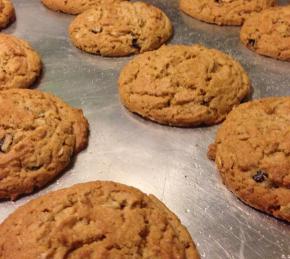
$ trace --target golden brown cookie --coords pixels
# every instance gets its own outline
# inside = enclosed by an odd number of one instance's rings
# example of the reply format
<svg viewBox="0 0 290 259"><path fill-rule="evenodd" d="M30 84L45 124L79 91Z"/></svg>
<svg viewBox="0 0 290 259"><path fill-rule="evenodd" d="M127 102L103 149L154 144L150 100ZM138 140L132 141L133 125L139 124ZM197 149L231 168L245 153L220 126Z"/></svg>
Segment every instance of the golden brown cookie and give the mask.
<svg viewBox="0 0 290 259"><path fill-rule="evenodd" d="M290 97L272 97L246 103L239 106L230 113L218 132L216 137L215 144L211 145L209 149L209 157L215 161L225 185L244 202L255 208L279 218L290 221L290 121Z"/></svg>
<svg viewBox="0 0 290 259"><path fill-rule="evenodd" d="M196 126L201 124L210 125L218 123L222 121L235 105L239 104L243 98L247 96L250 90L250 85L248 77L240 64L227 55L215 49L208 49L200 45L187 46L183 45L170 45L161 47L159 50L148 52L138 56L126 65L122 71L119 80L119 92L121 100L127 109L144 117L162 124L166 124L176 126Z"/></svg>
<svg viewBox="0 0 290 259"><path fill-rule="evenodd" d="M88 9L102 5L111 5L111 4L120 2L126 0L74 0L41 0L44 5L51 10L65 13L70 14L79 14L87 10Z"/></svg>
<svg viewBox="0 0 290 259"><path fill-rule="evenodd" d="M11 23L15 20L15 10L13 5L11 1L12 0L0 0L0 30L5 28Z"/></svg>
<svg viewBox="0 0 290 259"><path fill-rule="evenodd" d="M19 39L14 36L0 33L0 90L12 88L27 88L31 86L40 75L42 66L41 61L39 56L31 47L26 41Z"/></svg>
<svg viewBox="0 0 290 259"><path fill-rule="evenodd" d="M165 258L198 259L199 255L189 234L178 218L160 201L152 195L147 195L132 187L116 183L98 181L75 185L69 188L53 192L34 200L19 208L0 225L0 257L7 259L21 258L25 253L25 258L89 258L99 259L132 258L138 259L149 258L161 259Z"/></svg>
<svg viewBox="0 0 290 259"><path fill-rule="evenodd" d="M281 7L271 8L253 16L251 18L247 19L241 30L240 36L241 40L245 46L254 51L262 55L268 56L277 59L290 61L290 5Z"/></svg>
<svg viewBox="0 0 290 259"><path fill-rule="evenodd" d="M242 25L246 18L253 14L275 5L276 0L180 0L180 9L187 14L199 20L220 25Z"/></svg>
<svg viewBox="0 0 290 259"><path fill-rule="evenodd" d="M76 17L71 24L69 30L71 40L75 46L87 52L104 56L125 56L159 48L162 44L170 38L172 34L172 27L169 19L161 10L151 5L140 2L120 2L122 3L112 5L100 6L94 9L88 10Z"/></svg>
<svg viewBox="0 0 290 259"><path fill-rule="evenodd" d="M19 195L32 192L34 190L42 187L53 179L62 172L70 162L74 154L79 152L86 147L88 136L88 124L81 111L71 107L55 96L35 90L21 89L12 89L0 91L0 199L7 198L16 199Z"/></svg>

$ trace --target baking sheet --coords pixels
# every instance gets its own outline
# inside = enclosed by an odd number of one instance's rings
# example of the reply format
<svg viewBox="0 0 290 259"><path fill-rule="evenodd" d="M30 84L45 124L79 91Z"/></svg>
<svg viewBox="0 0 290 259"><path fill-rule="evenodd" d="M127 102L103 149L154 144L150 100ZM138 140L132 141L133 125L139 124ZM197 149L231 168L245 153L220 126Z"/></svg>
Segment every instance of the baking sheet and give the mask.
<svg viewBox="0 0 290 259"><path fill-rule="evenodd" d="M37 87L42 90L52 92L74 106L82 108L90 123L91 134L88 149L78 155L71 168L46 188L32 195L27 196L15 202L1 202L0 207L0 222L19 206L42 194L78 183L94 180L111 180L134 186L147 193L153 193L175 212L187 227L198 246L202 258L221 259L235 258L244 259L286 259L290 258L290 225L259 212L245 205L234 197L222 184L214 164L206 158L207 146L213 141L217 127L208 127L185 129L162 126L145 120L126 111L119 102L116 82L121 68L132 58L104 58L87 54L73 47L68 38L67 28L73 16L55 13L46 9L38 0L14 0L17 13L17 22L3 32L11 33L28 40L41 55L45 66L44 73ZM165 11L171 19L175 28L175 34L170 43L201 43L209 47L213 47L229 53L242 63L251 78L254 90L252 98L268 96L290 95L290 63L278 61L259 56L244 48L239 41L239 27L219 27L194 20L178 11L176 0L147 0Z"/></svg>

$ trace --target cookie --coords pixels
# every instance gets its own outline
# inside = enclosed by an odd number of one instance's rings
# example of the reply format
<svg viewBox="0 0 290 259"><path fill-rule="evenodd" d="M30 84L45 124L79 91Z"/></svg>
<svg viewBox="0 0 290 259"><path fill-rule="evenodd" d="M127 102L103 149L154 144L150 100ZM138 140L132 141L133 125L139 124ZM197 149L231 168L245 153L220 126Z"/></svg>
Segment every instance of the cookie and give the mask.
<svg viewBox="0 0 290 259"><path fill-rule="evenodd" d="M87 52L104 56L126 56L132 54L140 53L158 48L172 36L172 27L169 19L161 10L151 5L140 2L122 2L118 4L101 6L94 9L87 10L75 18L72 22L69 29L70 38L75 46Z"/></svg>
<svg viewBox="0 0 290 259"><path fill-rule="evenodd" d="M0 225L0 257L6 259L19 258L25 254L26 258L139 258L171 258L198 259L199 255L189 234L178 218L160 201L152 195L147 195L134 188L117 183L97 181L75 185L69 188L53 192L34 200L19 208Z"/></svg>
<svg viewBox="0 0 290 259"><path fill-rule="evenodd" d="M250 90L250 84L249 79L241 65L229 56L215 49L209 49L199 45L185 46L187 45L170 45L161 47L159 50L148 52L138 56L126 65L122 71L119 78L119 93L122 102L127 109L144 117L159 123L175 126L185 126L210 125L218 123L222 121L235 105L239 104L243 98L247 96Z"/></svg>
<svg viewBox="0 0 290 259"><path fill-rule="evenodd" d="M240 34L240 38L242 42L245 46L259 54L281 60L290 61L290 6L285 6L283 7L279 7L271 8L251 17L252 18L247 19L241 30Z"/></svg>
<svg viewBox="0 0 290 259"><path fill-rule="evenodd" d="M219 25L242 25L246 18L252 15L265 9L275 5L276 0L179 0L180 8L181 10L192 17L202 21Z"/></svg>
<svg viewBox="0 0 290 259"><path fill-rule="evenodd" d="M230 113L218 132L216 137L215 144L211 145L209 149L209 157L215 161L225 185L236 195L247 204L257 209L290 222L290 118L290 97L272 97L246 103L241 105Z"/></svg>
<svg viewBox="0 0 290 259"><path fill-rule="evenodd" d="M114 3L122 2L127 0L77 0L79 1L73 0L41 0L41 1L45 6L51 10L56 12L60 12L70 14L79 14L91 8L97 7L101 5L111 5Z"/></svg>
<svg viewBox="0 0 290 259"><path fill-rule="evenodd" d="M17 38L11 35L1 33L0 36L0 90L8 89L13 88L27 88L31 86L36 80L40 76L42 66L41 61L39 56L31 47L26 41Z"/></svg>
<svg viewBox="0 0 290 259"><path fill-rule="evenodd" d="M42 187L53 179L65 169L72 159L73 155L84 149L87 143L88 133L88 124L81 111L71 107L55 96L35 90L21 89L0 90L0 199L9 198L13 200L22 194L30 193L34 190Z"/></svg>
<svg viewBox="0 0 290 259"><path fill-rule="evenodd" d="M0 0L0 30L5 28L11 23L15 20L15 10L13 5L11 1L12 0Z"/></svg>
<svg viewBox="0 0 290 259"><path fill-rule="evenodd" d="M77 0L79 1L73 0L41 0L44 5L48 8L54 11L61 12L69 14L73 14L73 15L82 13L88 9L102 5L110 5L114 3L120 2L126 0Z"/></svg>

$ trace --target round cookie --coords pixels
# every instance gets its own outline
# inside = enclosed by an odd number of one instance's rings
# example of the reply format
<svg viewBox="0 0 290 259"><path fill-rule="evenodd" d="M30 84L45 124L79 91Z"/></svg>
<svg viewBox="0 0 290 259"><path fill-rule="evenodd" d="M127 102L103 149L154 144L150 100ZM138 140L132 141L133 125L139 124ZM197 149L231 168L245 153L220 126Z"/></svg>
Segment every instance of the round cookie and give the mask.
<svg viewBox="0 0 290 259"><path fill-rule="evenodd" d="M151 5L140 2L121 2L121 3L108 6L100 6L96 8L85 11L74 19L71 24L69 30L70 38L75 46L87 52L104 56L126 56L132 54L140 53L158 48L172 36L172 27L169 19L161 10Z"/></svg>
<svg viewBox="0 0 290 259"><path fill-rule="evenodd" d="M246 18L247 18L251 15L261 11L265 9L275 5L276 0L179 0L180 8L181 10L192 17L202 21L219 25L242 25Z"/></svg>
<svg viewBox="0 0 290 259"><path fill-rule="evenodd" d="M110 5L114 3L120 2L126 0L74 0L41 0L44 5L51 10L65 13L70 14L79 14L87 10L88 9L102 5Z"/></svg>
<svg viewBox="0 0 290 259"><path fill-rule="evenodd" d="M42 63L39 56L31 47L26 41L17 38L11 35L1 33L0 36L0 90L8 89L13 88L27 88L31 86L39 76L41 72Z"/></svg>
<svg viewBox="0 0 290 259"><path fill-rule="evenodd" d="M200 45L184 46L186 45L170 45L161 47L159 50L148 52L138 56L126 65L122 71L119 78L119 93L122 102L127 109L144 117L159 123L175 126L185 126L210 125L218 123L222 121L235 105L239 104L243 98L247 96L250 90L250 84L249 79L245 72L239 63L235 61L229 56L215 49L208 49Z"/></svg>
<svg viewBox="0 0 290 259"><path fill-rule="evenodd" d="M15 20L15 10L13 5L11 1L12 0L0 0L0 30L5 28L11 23Z"/></svg>
<svg viewBox="0 0 290 259"><path fill-rule="evenodd" d="M73 155L84 149L87 143L88 135L88 124L81 111L71 107L55 96L35 90L21 89L12 89L0 91L0 199L9 198L13 200L22 194L29 193L36 189L42 187L53 179L63 171L71 161Z"/></svg>
<svg viewBox="0 0 290 259"><path fill-rule="evenodd" d="M134 188L116 183L99 181L75 185L69 188L53 192L34 200L19 208L0 225L0 257L8 259L19 258L24 254L29 258L137 258L163 258L198 259L199 255L189 234L178 218L160 201L152 195L147 195Z"/></svg>
<svg viewBox="0 0 290 259"><path fill-rule="evenodd" d="M290 61L290 6L279 7L271 8L253 16L251 18L247 19L242 28L240 34L240 38L243 44L252 50L259 54L282 60Z"/></svg>
<svg viewBox="0 0 290 259"><path fill-rule="evenodd" d="M290 97L272 97L246 103L239 106L230 113L218 132L216 138L215 143L209 147L209 158L215 160L223 181L226 186L245 203L257 209L290 222L290 118Z"/></svg>

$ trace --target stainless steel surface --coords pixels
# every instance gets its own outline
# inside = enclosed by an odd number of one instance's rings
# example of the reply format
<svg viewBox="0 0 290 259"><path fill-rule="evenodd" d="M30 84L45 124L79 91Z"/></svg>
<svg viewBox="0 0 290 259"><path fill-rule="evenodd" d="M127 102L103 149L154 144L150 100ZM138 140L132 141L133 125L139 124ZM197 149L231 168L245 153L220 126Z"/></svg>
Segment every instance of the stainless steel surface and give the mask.
<svg viewBox="0 0 290 259"><path fill-rule="evenodd" d="M43 76L37 87L42 90L52 92L74 106L82 108L90 123L91 132L89 147L78 156L73 166L56 181L43 190L14 202L1 202L0 207L0 221L4 219L19 206L36 197L47 192L69 186L76 183L94 180L112 180L137 187L145 192L154 194L166 203L180 218L188 228L200 251L202 258L221 259L234 258L245 259L290 259L290 225L263 214L245 205L235 198L222 184L214 164L206 158L207 147L213 140L217 127L209 127L185 129L162 126L144 120L127 112L120 104L117 91L117 80L120 69L132 58L104 58L86 54L73 47L68 38L67 28L73 16L55 13L46 9L38 0L14 0L17 12L17 22L4 32L11 33L28 40L42 56L45 67ZM242 63L252 79L253 87L253 98L275 95L290 95L290 63L277 61L255 55L239 43L239 27L220 27L196 21L180 13L177 8L177 0L148 1L162 8L174 22L175 34L170 43L201 43L209 47L213 47L229 53Z"/></svg>

